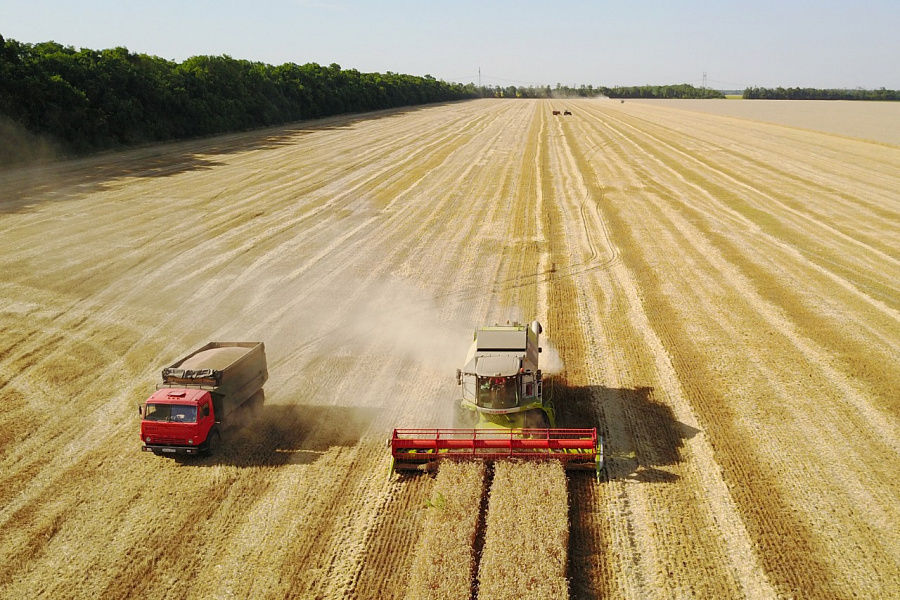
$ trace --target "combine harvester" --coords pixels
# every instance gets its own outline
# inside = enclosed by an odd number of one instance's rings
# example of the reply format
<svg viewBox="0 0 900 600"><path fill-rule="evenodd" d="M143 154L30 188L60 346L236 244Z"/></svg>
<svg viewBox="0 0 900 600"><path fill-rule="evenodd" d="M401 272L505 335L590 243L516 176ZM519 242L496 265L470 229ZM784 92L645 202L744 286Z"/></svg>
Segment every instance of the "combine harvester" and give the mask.
<svg viewBox="0 0 900 600"><path fill-rule="evenodd" d="M538 367L540 323L535 321L529 326L518 324L478 328L464 368L457 371L457 383L463 388L459 411L468 426L464 428L434 429L394 429L391 437L392 470L426 469L436 461L448 459L493 459L560 460L567 469L595 470L598 479L604 464L602 439L595 428L585 429L557 428L553 406L550 400L545 398L541 371Z"/></svg>

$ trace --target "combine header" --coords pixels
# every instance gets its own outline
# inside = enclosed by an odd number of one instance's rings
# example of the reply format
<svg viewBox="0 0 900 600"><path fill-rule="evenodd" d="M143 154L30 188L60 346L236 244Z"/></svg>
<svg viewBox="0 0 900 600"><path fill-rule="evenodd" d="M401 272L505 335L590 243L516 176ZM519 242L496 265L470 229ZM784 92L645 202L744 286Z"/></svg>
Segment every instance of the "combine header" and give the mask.
<svg viewBox="0 0 900 600"><path fill-rule="evenodd" d="M437 460L444 459L478 459L487 460L510 459L539 460L553 459L562 461L566 469L596 470L598 476L603 464L603 446L595 428L589 429L510 429L506 430L490 429L394 429L391 441L392 469L401 470L420 469Z"/></svg>
<svg viewBox="0 0 900 600"><path fill-rule="evenodd" d="M599 475L604 463L602 440L595 429L570 429L556 428L553 406L549 399L545 399L541 372L538 367L540 323L535 321L529 326L518 324L478 328L464 368L457 371L457 382L462 388L458 420L466 427L447 429L394 429L390 442L392 455L392 470L425 469L432 463L446 459L482 459L560 460L567 469L594 470Z"/></svg>

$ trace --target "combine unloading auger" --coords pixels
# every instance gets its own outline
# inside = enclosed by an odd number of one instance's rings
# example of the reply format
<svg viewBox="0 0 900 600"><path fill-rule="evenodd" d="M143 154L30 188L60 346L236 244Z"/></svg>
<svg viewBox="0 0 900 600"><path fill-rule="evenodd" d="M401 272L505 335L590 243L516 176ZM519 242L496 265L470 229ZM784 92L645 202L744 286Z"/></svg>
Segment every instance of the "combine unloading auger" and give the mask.
<svg viewBox="0 0 900 600"><path fill-rule="evenodd" d="M560 460L567 469L595 470L598 478L604 464L602 439L595 429L557 429L553 404L544 395L542 375L538 366L540 323L535 320L529 327L518 323L477 328L464 368L457 371L457 382L462 388L457 420L462 427L447 429L394 429L391 440L392 470L423 469L440 460L491 460L508 459L531 460Z"/></svg>

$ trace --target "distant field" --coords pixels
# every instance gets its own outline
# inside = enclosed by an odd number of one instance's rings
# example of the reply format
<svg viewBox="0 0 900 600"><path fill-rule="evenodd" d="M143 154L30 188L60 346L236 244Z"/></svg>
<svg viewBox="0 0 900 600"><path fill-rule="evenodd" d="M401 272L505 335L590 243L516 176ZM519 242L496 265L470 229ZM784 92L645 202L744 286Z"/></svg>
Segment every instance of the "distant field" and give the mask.
<svg viewBox="0 0 900 600"><path fill-rule="evenodd" d="M751 100L743 102L730 102L719 100L650 100L630 100L628 101L659 105L674 108L774 123L892 144L900 146L900 102L882 102L795 100Z"/></svg>

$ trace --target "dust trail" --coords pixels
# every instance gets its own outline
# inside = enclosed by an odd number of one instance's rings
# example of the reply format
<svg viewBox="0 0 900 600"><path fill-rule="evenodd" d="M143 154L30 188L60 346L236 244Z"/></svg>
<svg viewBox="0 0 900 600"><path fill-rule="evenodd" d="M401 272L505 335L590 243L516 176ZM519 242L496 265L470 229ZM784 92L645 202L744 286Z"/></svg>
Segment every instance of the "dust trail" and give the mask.
<svg viewBox="0 0 900 600"><path fill-rule="evenodd" d="M395 353L426 368L452 372L455 368L450 367L462 362L471 339L471 324L444 317L440 308L430 295L406 282L396 278L379 285L356 307L346 324L347 331L350 335L372 339L387 346Z"/></svg>
<svg viewBox="0 0 900 600"><path fill-rule="evenodd" d="M543 373L548 374L560 374L564 369L564 363L558 351L552 343L547 339L542 337L540 341L541 350L540 361L540 367Z"/></svg>
<svg viewBox="0 0 900 600"><path fill-rule="evenodd" d="M265 338L273 391L279 387L287 392L277 394L276 403L301 404L333 404L348 408L347 401L355 406L397 408L398 399L409 398L409 389L422 389L415 412L428 416L416 426L451 425L457 390L455 370L462 366L472 337L473 324L450 316L452 311L442 307L430 293L399 277L371 281L354 275L338 274L327 281L319 280L303 299L289 298L277 292L266 298L256 311L261 314L280 314L260 337ZM236 319L220 331L242 339L247 335L247 320ZM286 304L293 304L290 311L281 310ZM289 372L283 368L288 364L295 365ZM301 373L317 373L322 376L305 376ZM341 389L352 390L352 394L341 394ZM392 411L381 411L386 417Z"/></svg>
<svg viewBox="0 0 900 600"><path fill-rule="evenodd" d="M15 165L44 163L56 160L60 154L58 145L46 137L33 134L11 119L0 114L0 168Z"/></svg>

